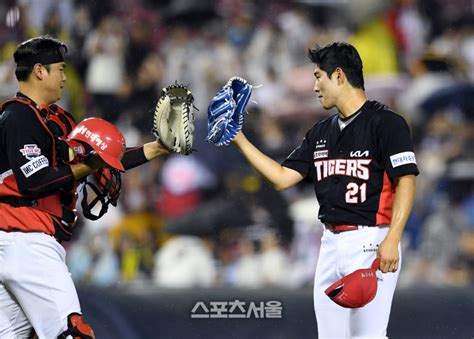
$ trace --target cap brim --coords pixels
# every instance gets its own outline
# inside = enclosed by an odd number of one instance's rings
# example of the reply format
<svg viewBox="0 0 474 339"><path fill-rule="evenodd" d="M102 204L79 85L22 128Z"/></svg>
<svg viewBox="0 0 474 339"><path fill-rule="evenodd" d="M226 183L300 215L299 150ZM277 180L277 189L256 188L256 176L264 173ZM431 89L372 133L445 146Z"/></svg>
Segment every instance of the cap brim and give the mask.
<svg viewBox="0 0 474 339"><path fill-rule="evenodd" d="M326 295L332 299L333 299L341 292L344 287L344 282L341 280L338 281L334 283L325 290Z"/></svg>
<svg viewBox="0 0 474 339"><path fill-rule="evenodd" d="M103 161L113 168L114 168L122 172L125 172L125 170L122 163L114 157L104 153L100 152L101 153L97 153Z"/></svg>

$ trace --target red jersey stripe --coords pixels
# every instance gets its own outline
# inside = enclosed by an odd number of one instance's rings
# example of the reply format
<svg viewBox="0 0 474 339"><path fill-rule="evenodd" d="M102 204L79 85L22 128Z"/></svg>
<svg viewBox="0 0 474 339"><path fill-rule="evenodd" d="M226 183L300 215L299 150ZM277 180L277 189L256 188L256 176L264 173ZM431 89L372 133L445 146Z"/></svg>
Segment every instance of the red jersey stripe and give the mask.
<svg viewBox="0 0 474 339"><path fill-rule="evenodd" d="M386 171L384 171L383 183L382 190L380 194L379 205L376 216L376 225L389 224L391 223L392 213L392 208L395 192L395 187L390 181Z"/></svg>

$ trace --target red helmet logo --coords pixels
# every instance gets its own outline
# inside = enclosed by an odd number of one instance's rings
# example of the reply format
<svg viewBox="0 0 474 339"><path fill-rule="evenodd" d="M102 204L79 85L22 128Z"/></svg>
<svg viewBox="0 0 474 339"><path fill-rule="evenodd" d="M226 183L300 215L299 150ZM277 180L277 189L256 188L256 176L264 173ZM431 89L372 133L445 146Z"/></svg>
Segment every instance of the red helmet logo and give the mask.
<svg viewBox="0 0 474 339"><path fill-rule="evenodd" d="M121 171L125 171L125 170L121 162L125 149L125 140L119 129L111 123L105 120L98 118L87 118L78 124L68 135L68 139L79 141L87 144L110 166Z"/></svg>

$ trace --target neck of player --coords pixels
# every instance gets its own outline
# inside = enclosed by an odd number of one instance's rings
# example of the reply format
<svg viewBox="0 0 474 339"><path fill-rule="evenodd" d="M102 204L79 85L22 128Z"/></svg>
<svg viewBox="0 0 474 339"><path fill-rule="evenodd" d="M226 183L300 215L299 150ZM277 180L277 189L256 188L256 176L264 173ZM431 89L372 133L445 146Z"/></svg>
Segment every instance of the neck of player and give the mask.
<svg viewBox="0 0 474 339"><path fill-rule="evenodd" d="M359 111L359 110L365 103L368 100L364 90L351 87L347 87L339 97L340 98L339 102L337 106L338 111L341 118L347 118Z"/></svg>
<svg viewBox="0 0 474 339"><path fill-rule="evenodd" d="M38 106L45 104L49 105L53 102L47 102L49 101L44 94L42 89L38 89L37 86L35 86L27 82L21 82L19 86L19 91L35 102Z"/></svg>

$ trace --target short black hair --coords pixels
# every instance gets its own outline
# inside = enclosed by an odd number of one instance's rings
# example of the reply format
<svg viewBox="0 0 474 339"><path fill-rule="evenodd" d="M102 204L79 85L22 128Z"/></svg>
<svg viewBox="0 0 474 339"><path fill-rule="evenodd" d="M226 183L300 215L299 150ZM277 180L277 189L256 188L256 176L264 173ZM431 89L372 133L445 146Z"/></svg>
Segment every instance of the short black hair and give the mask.
<svg viewBox="0 0 474 339"><path fill-rule="evenodd" d="M331 77L332 73L339 67L343 70L350 84L354 87L364 89L363 67L361 58L355 47L345 42L334 42L323 46L316 45L316 47L308 50L308 56L310 60Z"/></svg>
<svg viewBox="0 0 474 339"><path fill-rule="evenodd" d="M67 46L59 40L49 36L39 36L20 43L14 53L14 59L17 66L15 74L18 81L23 81L27 80L32 71L35 64L40 63L46 66L52 63L59 62L64 60L64 56L67 52ZM49 67L45 67L49 70Z"/></svg>

